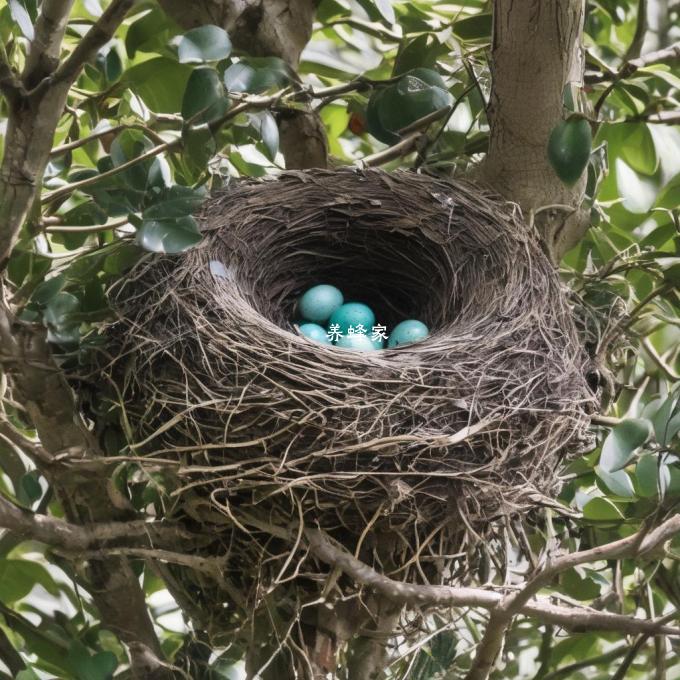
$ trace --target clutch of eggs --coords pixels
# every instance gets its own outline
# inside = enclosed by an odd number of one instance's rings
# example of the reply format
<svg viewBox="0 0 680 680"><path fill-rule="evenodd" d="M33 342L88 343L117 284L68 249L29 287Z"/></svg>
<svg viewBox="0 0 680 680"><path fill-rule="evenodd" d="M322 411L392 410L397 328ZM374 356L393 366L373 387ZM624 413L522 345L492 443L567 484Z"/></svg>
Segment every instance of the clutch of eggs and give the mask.
<svg viewBox="0 0 680 680"><path fill-rule="evenodd" d="M342 292L337 287L327 284L319 284L310 288L299 297L297 306L298 314L303 320L298 327L301 334L310 339L321 344L332 345L349 350L369 352L385 348L385 340L372 330L376 323L375 314L368 305L357 301L346 302ZM429 329L423 322L413 319L408 319L397 324L388 335L387 348L392 349L415 343L428 337ZM350 333L350 327L355 331Z"/></svg>

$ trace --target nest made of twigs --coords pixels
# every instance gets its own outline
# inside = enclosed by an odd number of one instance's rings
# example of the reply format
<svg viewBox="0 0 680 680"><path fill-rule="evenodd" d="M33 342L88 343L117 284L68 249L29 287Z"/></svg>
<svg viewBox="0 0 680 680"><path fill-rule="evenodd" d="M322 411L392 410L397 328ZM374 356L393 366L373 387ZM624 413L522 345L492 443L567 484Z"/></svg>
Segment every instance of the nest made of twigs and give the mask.
<svg viewBox="0 0 680 680"><path fill-rule="evenodd" d="M367 528L400 532L407 546L434 532L453 536L463 525L477 530L496 515L524 511L557 491L556 467L563 456L579 443L587 425L591 396L584 377L586 362L558 276L515 207L471 184L407 172L344 169L337 171L286 172L274 179L239 181L212 196L200 213L203 243L183 256L154 256L140 263L112 293L120 320L108 331L115 357L109 368L139 455L180 460L185 492L198 493L242 528L255 516L284 526L293 520L364 540ZM433 330L425 342L366 354L318 344L298 334L293 324L296 297L309 286L321 281L339 286L347 299L360 299L373 307L380 322L389 325L404 318L421 318ZM238 552L257 542L255 528L250 536L240 535Z"/></svg>

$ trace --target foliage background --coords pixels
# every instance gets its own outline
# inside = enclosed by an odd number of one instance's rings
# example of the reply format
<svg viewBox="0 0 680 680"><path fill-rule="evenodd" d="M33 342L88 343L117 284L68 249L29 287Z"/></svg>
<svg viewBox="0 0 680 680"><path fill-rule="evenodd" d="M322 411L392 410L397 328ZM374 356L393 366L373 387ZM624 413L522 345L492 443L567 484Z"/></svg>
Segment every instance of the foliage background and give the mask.
<svg viewBox="0 0 680 680"><path fill-rule="evenodd" d="M208 191L239 177L272 174L286 165L279 148L279 123L291 110L313 108L322 117L333 165L367 161L387 167L421 167L444 173L472 170L485 153L489 132L485 111L491 85L487 57L491 36L490 6L481 1L322 0L317 9L313 34L295 73L277 57L251 57L233 48L226 32L184 32L154 1L142 0L77 79L58 127L41 194L7 266L14 302L22 307L22 319L44 325L64 370L81 365L99 342L97 328L110 317L105 289L147 250L175 252L191 247L200 239L191 214ZM613 368L607 414L595 425L598 447L561 469L565 484L560 500L570 511L567 516L547 509L537 521L513 523L502 533L506 544L485 546L488 568L478 582L517 583L548 544L569 551L596 546L630 534L676 507L680 496L678 349L680 337L680 75L673 59L625 72L627 62L680 40L677 2L589 1L586 19L587 70L579 106L590 116L596 133L587 186L593 225L580 244L564 256L560 270L578 305L588 309L588 339L604 385L610 383L603 361ZM128 678L126 647L104 627L72 561L39 543L6 531L0 538L0 677L15 677L10 670L16 652L25 667L16 678ZM677 640L659 637L626 639L619 633L569 633L520 617L508 636L495 678L680 678ZM651 617L675 613L680 606L680 541L676 537L665 554L653 560L607 560L564 572L548 590L564 601ZM452 116L432 122L417 144L396 155L366 132L365 107L374 84L420 66L438 69L457 104ZM452 624L432 615L418 644L395 647L390 675L417 679L458 677L468 666L486 620L483 611L461 609ZM0 436L0 492L21 507L60 517L63 513L44 477L7 436ZM165 653L179 664L202 648L161 581L140 561L135 562ZM38 9L35 0L0 0L0 40L12 64L22 65ZM163 491L154 476L130 464L120 464L114 481L136 509L153 517L163 507ZM99 0L77 0L66 33L65 50L72 50L105 8ZM233 647L202 654L214 677L240 678L243 651ZM124 453L114 425L97 433L108 455ZM18 404L3 399L3 417L29 437ZM0 99L0 155L10 104ZM596 356L604 338L617 338L612 356ZM494 565L494 554L503 554L506 562Z"/></svg>

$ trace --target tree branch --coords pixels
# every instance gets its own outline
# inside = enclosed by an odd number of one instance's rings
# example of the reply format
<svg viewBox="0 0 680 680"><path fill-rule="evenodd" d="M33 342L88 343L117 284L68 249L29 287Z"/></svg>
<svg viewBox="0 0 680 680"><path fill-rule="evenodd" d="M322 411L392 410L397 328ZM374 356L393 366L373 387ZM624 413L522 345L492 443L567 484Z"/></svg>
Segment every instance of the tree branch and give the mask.
<svg viewBox="0 0 680 680"><path fill-rule="evenodd" d="M6 665L13 677L17 677L20 672L26 668L25 664L21 656L12 645L10 641L2 629L0 629L0 658Z"/></svg>
<svg viewBox="0 0 680 680"><path fill-rule="evenodd" d="M84 64L90 60L102 46L110 40L117 29L134 3L134 0L113 0L100 17L70 54L55 71L52 78L53 82L72 82L79 73Z"/></svg>
<svg viewBox="0 0 680 680"><path fill-rule="evenodd" d="M680 532L680 514L676 514L654 530L648 532L645 527L630 537L588 550L565 555L554 560L545 567L524 586L520 592L506 595L492 611L484 636L478 648L475 660L466 680L486 680L500 651L505 633L515 615L523 611L525 607L541 588L547 585L560 573L576 566L605 559L609 560L627 557L638 557L655 550L666 541Z"/></svg>
<svg viewBox="0 0 680 680"><path fill-rule="evenodd" d="M57 68L63 39L74 0L44 0L40 7L40 12L36 21L34 29L35 34L29 50L22 76L25 83L30 87L49 75Z"/></svg>
<svg viewBox="0 0 680 680"><path fill-rule="evenodd" d="M18 506L0 495L0 527L8 530L25 540L35 540L65 551L75 553L107 549L146 548L177 551L195 549L198 544L209 542L212 538L207 535L200 536L189 531L178 525L165 522L148 522L141 520L122 522L104 522L87 525L79 525L46 515L36 514Z"/></svg>
<svg viewBox="0 0 680 680"><path fill-rule="evenodd" d="M478 607L493 610L503 604L505 599L517 597L479 588L416 585L394 580L381 574L340 547L336 546L320 530L306 529L305 536L311 551L320 561L339 569L359 584L364 585L389 600L412 607ZM567 607L553 604L545 597L522 603L517 612L566 629L587 630L609 630L627 633L647 633L680 636L680 628L664 625L663 620L647 620L587 608ZM625 539L593 550L566 556L569 562L560 563L560 569L567 569L576 564L612 557L623 556L632 546L637 534ZM640 555L680 532L680 515L677 515L653 532L643 541Z"/></svg>
<svg viewBox="0 0 680 680"><path fill-rule="evenodd" d="M4 94L10 104L14 106L25 91L21 82L12 68L4 43L0 39L0 93Z"/></svg>

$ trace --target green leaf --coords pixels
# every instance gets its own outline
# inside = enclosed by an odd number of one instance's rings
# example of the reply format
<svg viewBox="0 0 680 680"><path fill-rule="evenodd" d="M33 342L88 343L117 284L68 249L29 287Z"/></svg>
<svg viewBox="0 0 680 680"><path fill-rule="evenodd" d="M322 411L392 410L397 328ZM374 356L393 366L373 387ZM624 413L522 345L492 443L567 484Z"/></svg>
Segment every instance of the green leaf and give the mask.
<svg viewBox="0 0 680 680"><path fill-rule="evenodd" d="M398 83L385 89L384 93L376 103L378 118L382 126L391 133L395 133L427 115L450 105L452 101L451 93L440 87L431 85L419 77L407 74L400 79Z"/></svg>
<svg viewBox="0 0 680 680"><path fill-rule="evenodd" d="M206 194L204 190L200 189L195 189L178 185L175 185L152 196L153 200L152 204L145 209L142 215L144 220L167 219L181 217L193 214L201 205L205 199Z"/></svg>
<svg viewBox="0 0 680 680"><path fill-rule="evenodd" d="M491 38L492 21L492 17L491 13L481 13L479 14L456 21L453 26L453 33L460 39L464 41L485 41Z"/></svg>
<svg viewBox="0 0 680 680"><path fill-rule="evenodd" d="M118 51L114 48L110 49L105 59L104 66L104 73L107 81L110 83L114 82L121 77L123 70L123 65Z"/></svg>
<svg viewBox="0 0 680 680"><path fill-rule="evenodd" d="M383 19L389 24L392 25L396 22L396 18L394 10L392 4L391 0L374 0L375 5Z"/></svg>
<svg viewBox="0 0 680 680"><path fill-rule="evenodd" d="M637 172L647 175L653 175L658 167L658 160L654 143L649 127L643 123L629 123L620 125L624 140L620 147L621 156L631 168Z"/></svg>
<svg viewBox="0 0 680 680"><path fill-rule="evenodd" d="M551 165L560 179L567 185L573 185L579 180L588 164L592 145L592 137L590 125L584 118L574 115L559 123L552 131L549 139L547 153Z"/></svg>
<svg viewBox="0 0 680 680"><path fill-rule="evenodd" d="M224 74L224 83L227 90L231 92L238 92L261 93L274 88L281 88L291 81L293 75L288 65L281 59L277 57L252 58L243 59L227 68Z"/></svg>
<svg viewBox="0 0 680 680"><path fill-rule="evenodd" d="M81 676L82 680L110 680L118 665L118 661L115 655L109 651L103 651L91 656L81 667L83 672Z"/></svg>
<svg viewBox="0 0 680 680"><path fill-rule="evenodd" d="M244 61L240 61L230 65L226 70L224 74L224 83L228 92L240 93L245 92L253 92L251 84L255 75L256 71L253 67L249 65Z"/></svg>
<svg viewBox="0 0 680 680"><path fill-rule="evenodd" d="M35 585L41 585L51 594L57 596L59 589L47 570L38 562L16 559L0 559L0 601L6 605L22 599L28 595Z"/></svg>
<svg viewBox="0 0 680 680"><path fill-rule="evenodd" d="M16 676L16 680L40 680L39 676L31 669L27 668L19 672Z"/></svg>
<svg viewBox="0 0 680 680"><path fill-rule="evenodd" d="M158 57L141 63L127 69L113 91L114 92L128 88L143 100L150 110L159 113L176 113L181 110L183 94L192 71L190 66L181 64L176 61L163 57Z"/></svg>
<svg viewBox="0 0 680 680"><path fill-rule="evenodd" d="M62 289L65 283L65 274L59 274L44 281L36 287L31 300L39 304L48 304Z"/></svg>
<svg viewBox="0 0 680 680"><path fill-rule="evenodd" d="M231 42L227 33L223 28L213 25L204 25L188 31L182 38L178 47L178 56L180 63L203 63L219 61L228 57L231 52Z"/></svg>
<svg viewBox="0 0 680 680"><path fill-rule="evenodd" d="M224 88L216 70L211 67L201 67L195 69L188 80L182 103L182 115L188 122L190 118L192 124L206 123L223 115L229 109L229 100L225 97Z"/></svg>
<svg viewBox="0 0 680 680"><path fill-rule="evenodd" d="M596 466L595 471L598 476L604 483L611 492L618 496L625 498L631 498L635 496L634 488L631 479L625 470L618 470L611 472L603 470L600 466Z"/></svg>
<svg viewBox="0 0 680 680"><path fill-rule="evenodd" d="M162 253L178 253L186 251L200 242L202 237L195 220L189 216L174 219L156 220L145 220L137 232L137 243L146 250Z"/></svg>
<svg viewBox="0 0 680 680"><path fill-rule="evenodd" d="M171 36L177 32L176 28L171 22L165 12L157 7L153 8L131 24L127 31L125 38L126 52L130 58L134 58L137 51L146 52L156 52L162 49L168 42Z"/></svg>
<svg viewBox="0 0 680 680"><path fill-rule="evenodd" d="M680 430L680 390L677 390L664 400L652 418L652 422L657 442L662 446L668 446L673 438L677 435Z"/></svg>
<svg viewBox="0 0 680 680"><path fill-rule="evenodd" d="M597 497L587 502L583 508L583 515L585 519L600 521L611 520L618 520L623 518L622 514L615 504L605 498Z"/></svg>
<svg viewBox="0 0 680 680"><path fill-rule="evenodd" d="M30 507L38 500L42 497L43 491L39 481L40 477L40 473L36 470L31 470L22 475L18 483L17 496L17 500L24 506Z"/></svg>
<svg viewBox="0 0 680 680"><path fill-rule="evenodd" d="M615 426L606 438L603 445L599 463L602 470L607 473L611 473L621 469L629 462L635 450L641 446L647 440L651 433L651 427L649 421L642 419L628 419Z"/></svg>
<svg viewBox="0 0 680 680"><path fill-rule="evenodd" d="M13 19L18 25L24 37L31 41L34 41L34 28L29 14L24 4L21 0L8 0L9 10Z"/></svg>
<svg viewBox="0 0 680 680"><path fill-rule="evenodd" d="M657 456L647 453L641 456L637 464L635 472L638 484L639 494L643 497L651 498L659 495L663 496L670 483L670 471L667 464L663 462L660 463Z"/></svg>
<svg viewBox="0 0 680 680"><path fill-rule="evenodd" d="M137 245L126 243L117 245L119 246L109 255L106 258L103 265L103 271L108 274L118 276L124 273L134 266L140 259L144 252Z"/></svg>
<svg viewBox="0 0 680 680"><path fill-rule="evenodd" d="M680 204L680 172L667 182L667 183L659 193L655 203L655 207L674 209Z"/></svg>
<svg viewBox="0 0 680 680"><path fill-rule="evenodd" d="M44 320L47 325L59 330L74 326L75 324L71 317L80 307L80 301L73 295L67 292L59 292L48 303L43 316Z"/></svg>
<svg viewBox="0 0 680 680"><path fill-rule="evenodd" d="M601 591L601 587L590 578L585 578L575 569L570 569L559 575L559 585L561 590L569 596L581 601L592 600L598 597Z"/></svg>
<svg viewBox="0 0 680 680"><path fill-rule="evenodd" d="M252 115L252 119L255 123L255 125L259 132L267 152L268 157L272 160L274 160L278 151L279 145L279 130L273 115L268 111L264 111Z"/></svg>

